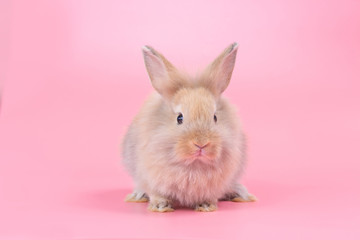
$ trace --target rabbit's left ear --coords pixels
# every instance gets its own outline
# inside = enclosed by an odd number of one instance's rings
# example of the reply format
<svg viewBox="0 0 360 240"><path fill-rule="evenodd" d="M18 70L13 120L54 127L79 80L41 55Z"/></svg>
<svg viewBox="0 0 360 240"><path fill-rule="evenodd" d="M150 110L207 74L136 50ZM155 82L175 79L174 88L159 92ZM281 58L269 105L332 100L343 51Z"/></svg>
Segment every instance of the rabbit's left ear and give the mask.
<svg viewBox="0 0 360 240"><path fill-rule="evenodd" d="M211 90L216 96L220 96L222 92L226 89L230 82L236 59L238 45L237 43L233 43L222 52L206 69L203 74L200 80L201 84Z"/></svg>
<svg viewBox="0 0 360 240"><path fill-rule="evenodd" d="M166 99L171 99L171 98L177 90L186 84L186 81L182 77L178 70L160 53L153 48L149 46L144 46L142 50L143 52L144 60L147 71L153 87L159 93Z"/></svg>

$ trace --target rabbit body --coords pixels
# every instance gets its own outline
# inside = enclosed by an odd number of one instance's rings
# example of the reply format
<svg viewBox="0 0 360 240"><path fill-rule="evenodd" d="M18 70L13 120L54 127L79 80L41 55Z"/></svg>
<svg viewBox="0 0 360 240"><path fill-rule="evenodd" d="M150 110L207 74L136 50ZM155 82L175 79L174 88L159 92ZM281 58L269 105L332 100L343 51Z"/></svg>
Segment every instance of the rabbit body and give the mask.
<svg viewBox="0 0 360 240"><path fill-rule="evenodd" d="M131 124L123 141L123 160L124 164L133 178L136 186L134 192L127 197L127 201L150 201L149 209L160 212L173 211L173 205L192 207L200 211L212 211L216 209L216 204L219 199L238 201L252 201L256 199L241 185L236 183L243 171L246 162L245 153L245 141L235 107L220 95L229 83L236 55L237 45L233 45L228 48L197 78L191 78L180 72L158 52L148 46L143 49L146 67L153 85L157 92L153 93L145 103Z"/></svg>

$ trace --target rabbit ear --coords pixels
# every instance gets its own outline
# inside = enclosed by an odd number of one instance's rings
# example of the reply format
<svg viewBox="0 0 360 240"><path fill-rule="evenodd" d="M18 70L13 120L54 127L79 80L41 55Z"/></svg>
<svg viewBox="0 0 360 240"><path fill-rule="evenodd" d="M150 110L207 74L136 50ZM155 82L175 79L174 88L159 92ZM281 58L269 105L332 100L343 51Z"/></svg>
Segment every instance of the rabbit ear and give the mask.
<svg viewBox="0 0 360 240"><path fill-rule="evenodd" d="M174 93L182 86L182 83L180 75L178 71L165 57L150 46L144 46L142 49L145 65L150 79L155 90L167 99L171 98Z"/></svg>
<svg viewBox="0 0 360 240"><path fill-rule="evenodd" d="M238 45L237 43L233 43L228 47L208 66L204 72L202 77L200 81L202 85L204 85L208 88L217 96L218 96L226 89L229 84L235 64Z"/></svg>

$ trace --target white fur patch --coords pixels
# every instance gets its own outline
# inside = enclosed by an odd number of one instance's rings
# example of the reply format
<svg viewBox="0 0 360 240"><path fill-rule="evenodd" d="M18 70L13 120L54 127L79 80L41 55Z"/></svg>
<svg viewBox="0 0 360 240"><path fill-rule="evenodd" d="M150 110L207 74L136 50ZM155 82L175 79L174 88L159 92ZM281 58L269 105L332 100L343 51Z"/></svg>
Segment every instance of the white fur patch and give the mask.
<svg viewBox="0 0 360 240"><path fill-rule="evenodd" d="M173 108L175 113L182 113L182 109L180 104L178 105L177 105Z"/></svg>

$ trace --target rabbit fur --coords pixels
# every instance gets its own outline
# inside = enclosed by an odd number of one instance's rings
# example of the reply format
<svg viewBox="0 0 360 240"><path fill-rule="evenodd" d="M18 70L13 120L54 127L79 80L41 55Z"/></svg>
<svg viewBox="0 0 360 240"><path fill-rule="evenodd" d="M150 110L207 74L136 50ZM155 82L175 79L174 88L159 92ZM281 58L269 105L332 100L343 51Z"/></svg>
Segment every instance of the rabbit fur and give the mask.
<svg viewBox="0 0 360 240"><path fill-rule="evenodd" d="M147 100L133 120L125 136L122 147L123 163L135 181L135 188L133 193L127 196L126 201L139 202L149 201L149 210L159 212L173 211L176 206L189 207L199 211L216 211L218 200L247 201L254 201L255 197L247 192L246 188L242 185L237 183L243 172L246 162L246 156L245 139L235 107L220 95L229 84L235 63L238 46L235 42L227 48L197 77L191 77L175 68L163 55L151 47L143 46L143 54L146 68L150 79L155 91Z"/></svg>

